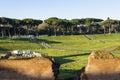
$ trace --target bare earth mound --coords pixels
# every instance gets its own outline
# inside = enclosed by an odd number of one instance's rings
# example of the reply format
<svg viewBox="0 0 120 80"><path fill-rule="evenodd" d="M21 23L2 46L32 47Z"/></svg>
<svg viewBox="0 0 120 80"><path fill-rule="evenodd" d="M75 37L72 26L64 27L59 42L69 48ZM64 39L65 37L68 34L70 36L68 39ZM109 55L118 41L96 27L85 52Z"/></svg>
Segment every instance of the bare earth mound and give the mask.
<svg viewBox="0 0 120 80"><path fill-rule="evenodd" d="M58 65L49 59L48 58L38 57L34 57L36 58L32 58L24 59L14 60L4 59L0 60L0 80L55 80L56 76L58 72L59 65Z"/></svg>
<svg viewBox="0 0 120 80"><path fill-rule="evenodd" d="M120 80L120 59L116 57L110 53L105 51L93 51L90 55L88 60L88 64L86 68L85 67L85 71L81 76L82 80Z"/></svg>

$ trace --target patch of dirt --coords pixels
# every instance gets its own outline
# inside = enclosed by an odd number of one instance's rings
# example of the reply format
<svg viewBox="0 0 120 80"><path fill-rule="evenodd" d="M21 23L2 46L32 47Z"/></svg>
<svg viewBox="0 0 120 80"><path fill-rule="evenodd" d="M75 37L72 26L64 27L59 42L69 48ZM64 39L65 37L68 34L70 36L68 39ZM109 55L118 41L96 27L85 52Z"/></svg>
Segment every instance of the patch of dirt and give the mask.
<svg viewBox="0 0 120 80"><path fill-rule="evenodd" d="M84 68L86 69L79 72L80 76L79 74L79 79L75 79L78 80L120 80L120 58L119 58L115 56L109 52L105 51L93 51L90 55L88 59L88 63L86 67Z"/></svg>
<svg viewBox="0 0 120 80"><path fill-rule="evenodd" d="M39 57L34 57L36 58L22 59L15 60L5 59L1 59L0 62L0 80L55 80L55 75L54 62L47 58ZM59 69L55 68L57 69L56 71Z"/></svg>
<svg viewBox="0 0 120 80"><path fill-rule="evenodd" d="M89 61L92 57L92 59L112 59L116 57L111 53L107 51L103 51L99 50L98 51L94 51L90 54Z"/></svg>

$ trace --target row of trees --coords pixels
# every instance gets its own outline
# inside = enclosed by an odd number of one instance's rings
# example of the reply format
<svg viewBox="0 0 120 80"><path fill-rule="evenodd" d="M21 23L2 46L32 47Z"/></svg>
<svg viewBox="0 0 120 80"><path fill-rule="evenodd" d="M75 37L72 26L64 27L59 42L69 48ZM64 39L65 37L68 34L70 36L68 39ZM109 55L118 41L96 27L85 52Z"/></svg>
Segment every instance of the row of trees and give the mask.
<svg viewBox="0 0 120 80"><path fill-rule="evenodd" d="M37 20L29 18L23 19L24 20L14 19L4 17L0 17L0 33L1 31L0 36L2 36L2 38L6 36L10 36L9 37L16 35L14 36L21 35L27 35L31 34L38 35L38 29L37 29L39 24L40 24L44 21L40 20Z"/></svg>
<svg viewBox="0 0 120 80"><path fill-rule="evenodd" d="M41 20L37 20L29 18L23 19L23 20L7 18L5 17L0 17L0 36L5 37L3 36L8 36L10 37L16 35L14 36L19 35L17 36L24 35L31 35L29 34L36 35L44 34L53 35L66 35L83 34L88 34L105 33L103 34L108 33L116 33L120 31L120 22L119 20L115 20L108 18L105 21L101 19L94 18L90 18L74 19L70 20L57 18L58 17L52 17L47 19L43 21Z"/></svg>
<svg viewBox="0 0 120 80"><path fill-rule="evenodd" d="M64 19L60 19L55 17L51 17L53 18L50 18L44 21L44 23L42 25L44 24L45 29L47 30L47 29L51 31L53 33L48 32L50 36L51 35L58 35L73 34L97 34L102 33L106 34L104 33L110 33L108 34L112 33L116 33L120 31L120 20L115 20L108 18L106 19L108 20L104 20L95 18L91 18L77 19L68 20ZM40 25L39 27L41 27Z"/></svg>
<svg viewBox="0 0 120 80"><path fill-rule="evenodd" d="M93 33L93 28L96 28L96 30L99 26L100 22L104 21L101 19L92 18L78 19L66 20L68 19L60 19L55 17L51 17L51 18L46 19L43 24L48 24L45 26L44 27L49 29L47 30L51 32L48 32L50 36L51 35L59 35L72 34L70 35L74 34L78 34L89 33ZM40 25L39 27L41 27Z"/></svg>

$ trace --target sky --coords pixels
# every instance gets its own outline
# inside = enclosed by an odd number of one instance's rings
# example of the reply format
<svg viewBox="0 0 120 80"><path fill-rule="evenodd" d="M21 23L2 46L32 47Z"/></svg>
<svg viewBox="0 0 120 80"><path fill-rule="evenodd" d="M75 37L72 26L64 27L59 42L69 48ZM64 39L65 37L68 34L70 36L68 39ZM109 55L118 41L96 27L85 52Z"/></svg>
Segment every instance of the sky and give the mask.
<svg viewBox="0 0 120 80"><path fill-rule="evenodd" d="M117 19L120 20L120 0L0 0L0 17L5 17L21 19L28 18L38 19L43 20L47 19L51 17L56 17L64 19L86 18L97 18L104 19L104 20L108 18L109 17L113 19Z"/></svg>

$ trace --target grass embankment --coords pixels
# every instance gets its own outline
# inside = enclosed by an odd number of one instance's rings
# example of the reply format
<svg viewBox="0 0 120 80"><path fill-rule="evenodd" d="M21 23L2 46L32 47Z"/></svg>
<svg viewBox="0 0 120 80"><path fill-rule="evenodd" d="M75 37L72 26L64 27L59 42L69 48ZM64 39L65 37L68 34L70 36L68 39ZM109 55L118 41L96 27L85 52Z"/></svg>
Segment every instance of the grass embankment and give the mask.
<svg viewBox="0 0 120 80"><path fill-rule="evenodd" d="M11 39L0 40L0 50L13 50L17 49L22 50L27 50L29 49L34 51L41 52L48 54L50 56L54 57L55 61L61 64L60 71L60 72L59 76L65 78L65 77L69 77L75 74L74 72L77 70L78 70L87 65L87 63L88 57L91 51L96 50L104 49L110 51L114 52L112 53L118 53L115 55L119 55L120 51L120 34L110 34L103 35L105 34L101 34L97 35L89 35L89 36L92 40L87 39L87 38L82 35L74 36L55 36L45 37L41 37L37 40L42 41L43 41L47 43L53 47L49 49L43 49L43 48L40 44L36 43L33 43L25 39L26 40L9 40Z"/></svg>
<svg viewBox="0 0 120 80"><path fill-rule="evenodd" d="M8 51L20 49L18 50L30 50L39 49L43 49L43 47L39 44L34 43L30 41L27 39L0 39L0 51Z"/></svg>

